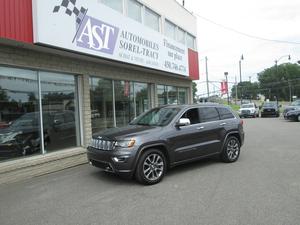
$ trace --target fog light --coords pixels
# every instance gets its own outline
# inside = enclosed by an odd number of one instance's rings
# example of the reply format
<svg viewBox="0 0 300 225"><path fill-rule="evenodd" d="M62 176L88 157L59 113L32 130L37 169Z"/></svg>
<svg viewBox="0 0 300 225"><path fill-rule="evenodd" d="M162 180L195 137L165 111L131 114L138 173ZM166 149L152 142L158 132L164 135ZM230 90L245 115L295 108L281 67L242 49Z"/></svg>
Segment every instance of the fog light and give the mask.
<svg viewBox="0 0 300 225"><path fill-rule="evenodd" d="M129 156L120 156L118 157L114 157L112 158L114 162L125 162L128 157Z"/></svg>

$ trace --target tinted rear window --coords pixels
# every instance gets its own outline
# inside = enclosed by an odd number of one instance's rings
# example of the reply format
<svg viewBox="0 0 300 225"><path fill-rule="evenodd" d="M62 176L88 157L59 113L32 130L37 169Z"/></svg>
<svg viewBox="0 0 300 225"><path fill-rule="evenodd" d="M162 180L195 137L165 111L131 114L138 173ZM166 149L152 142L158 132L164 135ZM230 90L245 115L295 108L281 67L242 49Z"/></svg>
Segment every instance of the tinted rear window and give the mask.
<svg viewBox="0 0 300 225"><path fill-rule="evenodd" d="M217 108L218 111L220 115L221 120L234 118L234 116L230 110L226 108Z"/></svg>
<svg viewBox="0 0 300 225"><path fill-rule="evenodd" d="M201 122L205 122L216 121L220 119L219 116L219 114L216 108L214 107L201 107L200 109L199 107L200 116L200 120Z"/></svg>

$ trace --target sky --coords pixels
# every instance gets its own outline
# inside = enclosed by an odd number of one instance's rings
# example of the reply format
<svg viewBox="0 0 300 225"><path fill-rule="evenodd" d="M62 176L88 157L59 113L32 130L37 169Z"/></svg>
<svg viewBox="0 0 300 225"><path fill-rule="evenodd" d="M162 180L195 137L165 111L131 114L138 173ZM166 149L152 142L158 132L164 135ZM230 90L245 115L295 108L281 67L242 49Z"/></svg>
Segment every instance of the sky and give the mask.
<svg viewBox="0 0 300 225"><path fill-rule="evenodd" d="M208 59L208 75L210 81L221 81L225 79L224 72L228 72L228 78L229 82L235 82L235 76L239 80L239 61L242 55L245 57L241 64L242 72L242 81L257 81L257 74L267 68L271 67L275 64L275 60L279 59L278 64L289 62L287 55L291 56L290 62L294 63L300 60L300 0L228 0L224 1L220 0L185 0L185 7L195 15L197 15L197 28L198 32L197 39L197 43L199 58L200 80L196 81L198 89L198 94L202 95L207 93L206 84L205 55ZM256 39L245 36L222 27L228 27L243 33L267 39L278 40L290 42L296 42L295 44L281 43ZM217 91L220 87L220 83L210 83L210 91ZM212 20L215 23L209 22L204 19ZM176 0L181 3L183 0ZM218 26L213 23L222 25Z"/></svg>

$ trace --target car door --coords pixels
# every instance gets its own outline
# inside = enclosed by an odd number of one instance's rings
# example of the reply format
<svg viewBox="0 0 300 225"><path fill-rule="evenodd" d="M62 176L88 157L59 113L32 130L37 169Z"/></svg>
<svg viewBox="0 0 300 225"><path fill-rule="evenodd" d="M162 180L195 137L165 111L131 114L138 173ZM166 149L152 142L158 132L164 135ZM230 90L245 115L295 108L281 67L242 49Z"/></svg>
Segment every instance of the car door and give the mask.
<svg viewBox="0 0 300 225"><path fill-rule="evenodd" d="M175 162L177 162L187 160L198 156L200 154L198 153L199 147L199 140L201 136L202 130L200 125L199 112L197 107L193 108L191 108L186 110L182 115L181 118L186 118L190 120L191 124L189 125L177 127L178 126L174 126L174 130L170 133L168 140L174 152L174 158Z"/></svg>
<svg viewBox="0 0 300 225"><path fill-rule="evenodd" d="M224 126L226 126L226 122L225 121L221 121L220 118L219 113L216 107L200 107L199 109L200 121L200 126L202 129L201 136L199 140L201 144L199 147L199 156L204 156L214 154L220 151L220 149L222 146L222 138L224 135Z"/></svg>

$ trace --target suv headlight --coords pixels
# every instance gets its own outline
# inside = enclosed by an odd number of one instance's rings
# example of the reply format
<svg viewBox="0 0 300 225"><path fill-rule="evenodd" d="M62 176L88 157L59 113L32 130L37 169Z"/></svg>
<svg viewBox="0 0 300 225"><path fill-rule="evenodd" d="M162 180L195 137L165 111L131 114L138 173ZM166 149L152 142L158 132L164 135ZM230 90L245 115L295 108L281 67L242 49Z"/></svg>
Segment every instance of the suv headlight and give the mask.
<svg viewBox="0 0 300 225"><path fill-rule="evenodd" d="M136 141L136 140L132 138L133 139L127 140L120 140L115 143L115 147L128 148L129 148L133 147Z"/></svg>

